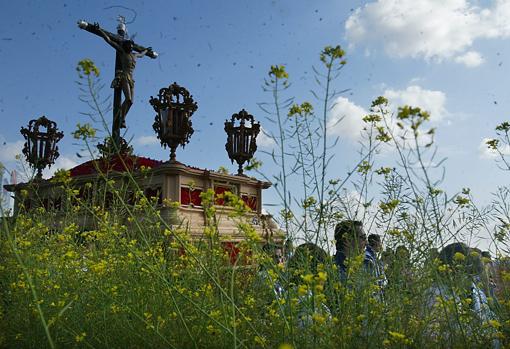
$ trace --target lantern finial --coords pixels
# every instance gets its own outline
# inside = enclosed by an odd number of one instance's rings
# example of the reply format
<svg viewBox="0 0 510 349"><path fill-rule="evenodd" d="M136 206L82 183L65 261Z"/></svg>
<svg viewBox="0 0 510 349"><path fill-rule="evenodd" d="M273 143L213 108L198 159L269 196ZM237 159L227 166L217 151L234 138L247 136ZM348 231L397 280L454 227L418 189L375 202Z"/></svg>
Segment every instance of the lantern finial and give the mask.
<svg viewBox="0 0 510 349"><path fill-rule="evenodd" d="M225 146L229 157L233 164L234 160L239 164L238 175L243 175L243 163L253 158L254 153L257 149L256 138L260 130L260 123L256 122L253 116L243 109L238 113L232 115L231 120L225 122L225 131L227 134L227 142ZM235 127L235 121L239 119L239 125ZM250 123L250 126L246 125L246 121Z"/></svg>
<svg viewBox="0 0 510 349"><path fill-rule="evenodd" d="M193 99L188 90L175 82L167 88L160 89L157 99L151 96L150 103L157 113L153 127L161 144L165 149L167 146L171 148L170 161L175 163L176 159L175 151L180 144L183 148L189 142L190 138L194 131L192 126L191 117L193 113L197 110L197 104Z"/></svg>
<svg viewBox="0 0 510 349"><path fill-rule="evenodd" d="M42 171L46 166L51 167L59 155L57 144L63 137L63 132L58 131L56 123L43 116L38 119L29 121L28 128L22 127L20 131L26 141L22 151L31 167L38 171L37 172L36 179L42 179Z"/></svg>

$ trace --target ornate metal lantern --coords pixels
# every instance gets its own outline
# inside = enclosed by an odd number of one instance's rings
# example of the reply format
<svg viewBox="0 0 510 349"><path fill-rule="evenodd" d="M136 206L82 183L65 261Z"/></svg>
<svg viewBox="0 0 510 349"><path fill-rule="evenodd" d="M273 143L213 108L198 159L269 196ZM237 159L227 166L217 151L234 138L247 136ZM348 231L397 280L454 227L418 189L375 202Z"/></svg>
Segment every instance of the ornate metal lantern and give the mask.
<svg viewBox="0 0 510 349"><path fill-rule="evenodd" d="M234 160L239 164L238 175L243 175L243 166L244 162L249 161L253 156L257 148L256 142L256 138L260 130L260 124L255 122L254 117L243 109L238 113L232 115L231 121L225 121L225 131L227 134L227 142L225 146L229 157L233 164ZM235 119L240 121L239 126L235 126ZM250 122L250 126L245 125L248 120Z"/></svg>
<svg viewBox="0 0 510 349"><path fill-rule="evenodd" d="M158 99L151 96L150 103L157 113L153 127L163 147L171 147L170 162L176 161L176 157L175 153L176 149L180 144L183 148L188 143L190 138L194 131L192 127L191 116L197 109L197 104L193 99L188 90L174 82L174 83L167 88L163 88L159 90Z"/></svg>
<svg viewBox="0 0 510 349"><path fill-rule="evenodd" d="M31 167L37 170L37 179L42 179L42 171L46 166L50 167L55 161L59 155L57 144L58 141L63 138L63 132L58 131L56 123L43 116L36 120L31 120L28 125L28 128L22 127L20 132L24 137L26 141L22 151Z"/></svg>

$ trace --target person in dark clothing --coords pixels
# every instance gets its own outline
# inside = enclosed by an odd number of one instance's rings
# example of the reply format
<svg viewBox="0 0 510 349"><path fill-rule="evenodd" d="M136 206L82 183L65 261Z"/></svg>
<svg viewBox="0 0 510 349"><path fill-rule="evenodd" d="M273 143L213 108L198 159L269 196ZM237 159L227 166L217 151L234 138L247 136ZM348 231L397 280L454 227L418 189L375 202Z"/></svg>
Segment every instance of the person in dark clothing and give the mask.
<svg viewBox="0 0 510 349"><path fill-rule="evenodd" d="M289 277L287 290L292 294L298 293L298 300L295 309L299 327L304 328L309 327L314 323L313 318L313 314L320 314L326 318L331 319L331 311L326 302L315 297L313 292L310 288L303 294L299 294L298 285L303 283L303 274L317 275L321 273L322 266L328 262L329 258L328 254L320 247L313 243L308 242L298 246L293 255L288 261L287 266L287 270ZM289 297L283 293L281 298Z"/></svg>
<svg viewBox="0 0 510 349"><path fill-rule="evenodd" d="M299 283L301 279L300 275L304 272L315 274L317 273L319 264L325 264L328 257L326 252L318 246L312 243L305 243L298 246L293 255L287 262L287 269L291 275L290 279L292 282Z"/></svg>
<svg viewBox="0 0 510 349"><path fill-rule="evenodd" d="M365 249L367 241L366 235L363 229L363 225L360 221L346 220L336 224L334 235L336 248L335 263L338 267L341 279L345 280L347 276L347 268L345 264L345 260L359 255L365 252Z"/></svg>
<svg viewBox="0 0 510 349"><path fill-rule="evenodd" d="M367 249L368 250L369 249L374 252L374 256L382 252L382 245L381 236L377 234L369 234L367 242L368 242Z"/></svg>
<svg viewBox="0 0 510 349"><path fill-rule="evenodd" d="M398 292L408 292L411 288L412 280L414 279L413 274L413 266L410 253L407 247L403 245L398 245L392 255L388 260L385 266L385 274L387 277L388 283L394 290L398 290Z"/></svg>
<svg viewBox="0 0 510 349"><path fill-rule="evenodd" d="M491 297L495 300L496 298L496 285L495 281L496 277L496 273L495 269L494 262L489 251L481 251L481 259L484 267L484 271L481 277L482 281L485 285L484 291L485 291L487 295Z"/></svg>
<svg viewBox="0 0 510 349"><path fill-rule="evenodd" d="M377 282L381 289L387 285L387 278L386 278L384 265L379 256L382 250L382 243L380 235L376 234L370 234L368 237L368 243L366 247L365 256L365 265L368 270L371 274L377 278Z"/></svg>
<svg viewBox="0 0 510 349"><path fill-rule="evenodd" d="M452 331L463 331L459 324L459 313L470 310L483 324L484 331L480 331L478 335L491 338L492 348L501 348L501 343L495 335L495 329L489 325L492 321L500 320L494 312L482 287L481 276L484 272L484 266L478 249L472 248L461 242L456 242L443 247L437 258L450 270L448 278L439 278L426 292L426 305L431 317L436 318L438 323L430 331L433 336L438 336L438 331L446 331L439 334L443 336L452 335ZM453 302L456 307L448 312L444 305L444 300ZM470 302L464 302L467 298Z"/></svg>
<svg viewBox="0 0 510 349"><path fill-rule="evenodd" d="M382 243L380 235L376 234L370 234L367 240L367 244L365 252L365 258L369 262L369 265L382 270L376 270L377 275L384 271L383 270L382 262L378 258L378 256L382 250Z"/></svg>

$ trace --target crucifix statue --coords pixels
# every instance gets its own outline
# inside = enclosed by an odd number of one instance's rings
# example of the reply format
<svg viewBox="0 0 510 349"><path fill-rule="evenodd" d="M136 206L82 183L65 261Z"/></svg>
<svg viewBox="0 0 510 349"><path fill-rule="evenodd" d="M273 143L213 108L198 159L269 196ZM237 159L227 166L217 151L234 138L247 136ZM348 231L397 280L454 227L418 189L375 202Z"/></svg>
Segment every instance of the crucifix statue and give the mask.
<svg viewBox="0 0 510 349"><path fill-rule="evenodd" d="M121 143L120 129L126 127L125 120L127 114L134 100L134 86L133 73L136 63L136 59L145 56L155 58L159 55L149 47L146 48L133 42L128 36L124 17L119 16L119 23L117 27L117 34L111 33L102 29L98 23L91 24L82 20L78 21L78 27L101 37L116 50L115 71L115 76L110 87L114 89L113 112L112 139L117 149L120 149ZM122 94L125 96L122 101Z"/></svg>

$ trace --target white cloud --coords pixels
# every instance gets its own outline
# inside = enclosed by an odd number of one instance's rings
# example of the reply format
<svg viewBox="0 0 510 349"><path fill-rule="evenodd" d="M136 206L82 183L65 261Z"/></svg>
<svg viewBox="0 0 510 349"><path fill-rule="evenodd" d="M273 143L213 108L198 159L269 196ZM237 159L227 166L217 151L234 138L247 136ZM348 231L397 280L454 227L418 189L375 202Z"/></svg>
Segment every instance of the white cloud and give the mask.
<svg viewBox="0 0 510 349"><path fill-rule="evenodd" d="M340 96L335 100L334 105L329 115L328 125L328 131L330 135L345 137L353 141L359 140L361 132L364 126L362 118L369 113L363 108L352 102L347 98Z"/></svg>
<svg viewBox="0 0 510 349"><path fill-rule="evenodd" d="M498 157L500 157L499 156L496 150L489 148L486 143L491 138L484 138L479 145L478 149L480 158L485 159L494 159ZM505 145L500 148L500 150L503 155L510 156L510 145Z"/></svg>
<svg viewBox="0 0 510 349"><path fill-rule="evenodd" d="M493 0L489 7L482 7L478 5L478 1L464 0L377 0L357 9L347 20L345 26L347 39L353 45L364 45L366 49L378 46L382 46L388 55L395 57L404 57L423 58L430 61L452 60L470 67L482 64L483 60L479 53L470 50L476 40L494 38L508 38L510 34L510 0Z"/></svg>
<svg viewBox="0 0 510 349"><path fill-rule="evenodd" d="M257 145L263 148L270 148L276 145L276 143L271 135L262 127L261 128L259 135L258 133L257 140Z"/></svg>
<svg viewBox="0 0 510 349"><path fill-rule="evenodd" d="M79 163L75 160L77 159L69 157L63 156L62 156L58 158L55 163L52 167L54 167L58 169L65 169L67 170L72 168L78 165Z"/></svg>
<svg viewBox="0 0 510 349"><path fill-rule="evenodd" d="M19 141L11 142L7 142L1 135L0 137L0 162L12 162L16 161L16 155L20 155L22 152L22 150L24 142L20 140Z"/></svg>
<svg viewBox="0 0 510 349"><path fill-rule="evenodd" d="M424 89L417 85L412 85L403 90L395 90L389 89L384 92L384 96L395 106L408 105L415 107L419 107L429 112L431 121L438 121L444 118L448 113L445 107L446 100L446 96L444 92L436 90L430 90Z"/></svg>
<svg viewBox="0 0 510 349"><path fill-rule="evenodd" d="M25 142L21 140L13 142L7 142L4 137L0 134L0 161L8 168L17 172L19 176L18 181L24 181L28 180L29 173L24 173L27 171L31 171L28 164L25 159L24 155L22 155L22 149ZM60 155L56 160L54 164L49 169L48 167L43 170L43 178L50 178L57 169L70 169L76 166L81 162L89 160L87 158L79 159L75 156L66 156ZM16 155L21 155L20 159L16 159Z"/></svg>
<svg viewBox="0 0 510 349"><path fill-rule="evenodd" d="M462 55L455 58L455 62L463 64L467 67L471 68L476 67L482 64L484 61L483 57L478 52L474 51L470 51Z"/></svg>
<svg viewBox="0 0 510 349"><path fill-rule="evenodd" d="M495 150L488 148L486 142L491 139L489 138L484 138L479 145L478 149L480 157L480 158L485 159L493 159L497 157L497 153Z"/></svg>
<svg viewBox="0 0 510 349"><path fill-rule="evenodd" d="M68 170L78 165L77 159L74 157L63 156L59 156L53 165L49 168L48 167L43 170L43 178L51 178L56 171L60 169L63 169Z"/></svg>
<svg viewBox="0 0 510 349"><path fill-rule="evenodd" d="M407 105L415 107L419 107L429 112L431 122L437 122L441 120L449 114L445 106L446 102L446 95L443 91L425 89L417 85L412 85L403 90L386 89L383 94L390 101L390 107L395 113L398 106ZM345 137L352 141L356 141L360 139L365 124L362 119L368 112L362 107L356 104L344 97L338 97L329 115L328 126L328 131L330 135Z"/></svg>
<svg viewBox="0 0 510 349"><path fill-rule="evenodd" d="M151 136L141 136L136 139L136 143L143 146L147 145L151 145L160 144L160 143L159 139L155 136L153 135L149 135Z"/></svg>
<svg viewBox="0 0 510 349"><path fill-rule="evenodd" d="M348 189L344 188L343 190L339 192L336 200L334 201L335 209L345 214L348 219L358 220L362 220L370 210L370 206L363 206L367 201L359 191L354 189Z"/></svg>

